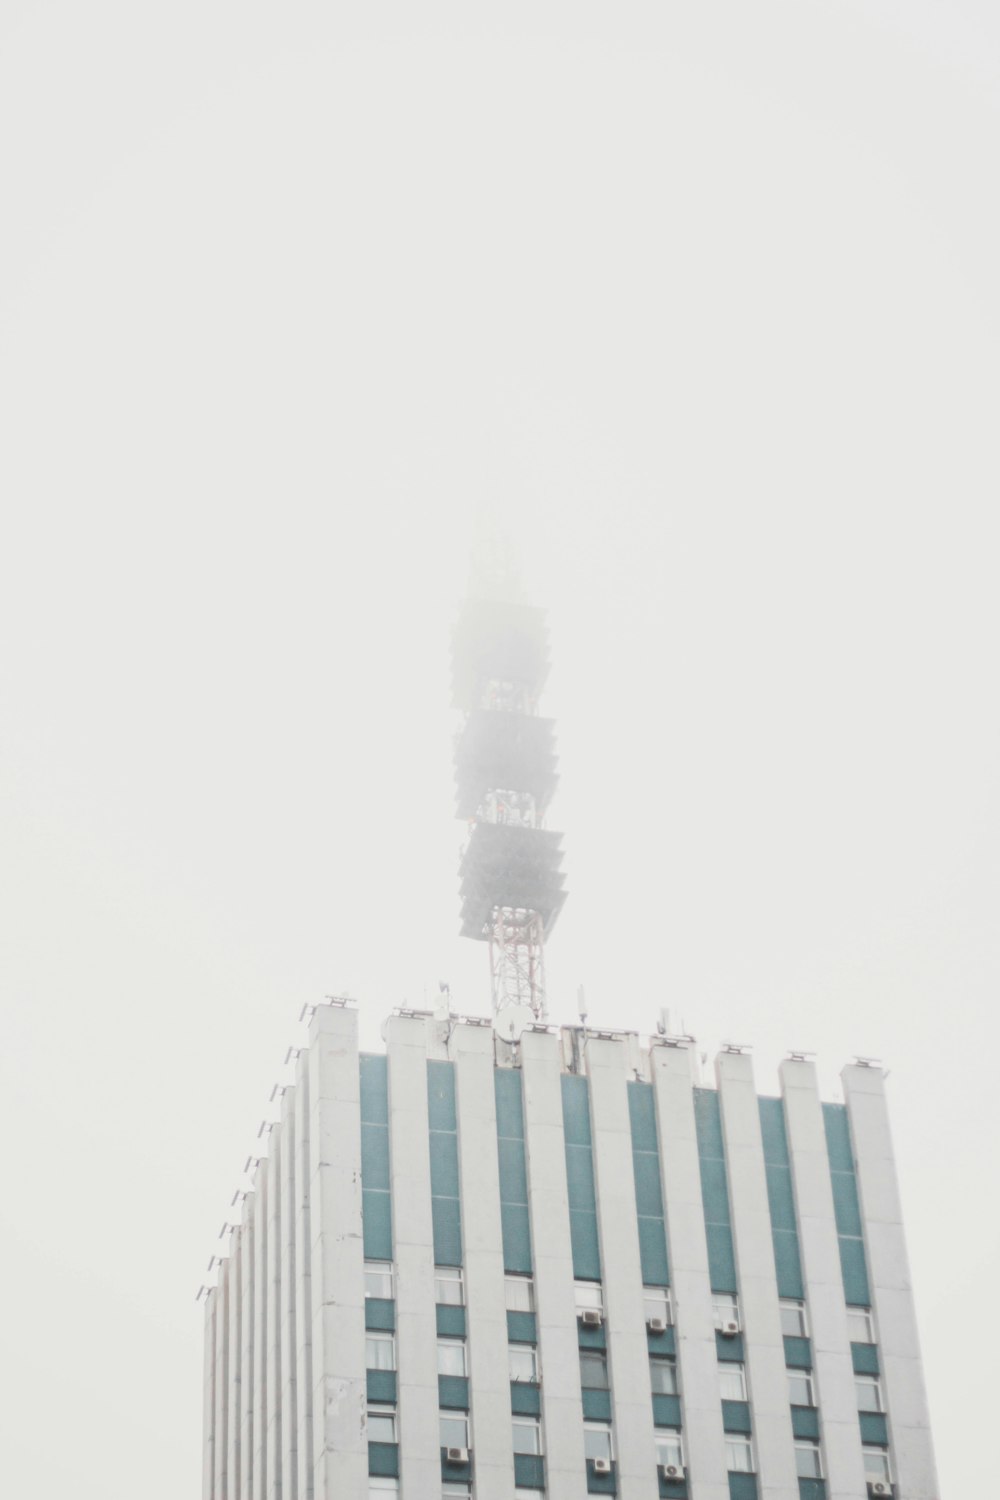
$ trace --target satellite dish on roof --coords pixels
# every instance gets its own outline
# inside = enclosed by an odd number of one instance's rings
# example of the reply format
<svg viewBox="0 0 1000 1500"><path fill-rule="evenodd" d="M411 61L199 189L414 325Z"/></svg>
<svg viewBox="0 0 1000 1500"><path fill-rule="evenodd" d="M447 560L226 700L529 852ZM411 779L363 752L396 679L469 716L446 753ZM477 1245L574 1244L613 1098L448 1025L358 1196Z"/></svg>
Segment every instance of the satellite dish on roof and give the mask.
<svg viewBox="0 0 1000 1500"><path fill-rule="evenodd" d="M495 1016L494 1027L496 1034L504 1040L510 1042L518 1041L526 1028L535 1023L537 1019L531 1007L525 1004L511 1004L503 1007Z"/></svg>

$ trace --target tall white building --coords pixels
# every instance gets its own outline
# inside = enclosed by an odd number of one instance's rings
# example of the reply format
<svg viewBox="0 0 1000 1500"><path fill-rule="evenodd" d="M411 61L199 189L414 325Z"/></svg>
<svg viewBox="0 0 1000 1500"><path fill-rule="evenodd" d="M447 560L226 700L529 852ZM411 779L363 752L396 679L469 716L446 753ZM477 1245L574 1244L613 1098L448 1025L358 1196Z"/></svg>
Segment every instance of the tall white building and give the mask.
<svg viewBox="0 0 1000 1500"><path fill-rule="evenodd" d="M384 1054L358 1054L357 1014L349 1003L318 1006L290 1088L205 1309L204 1500L439 1500L443 1496L576 1500L588 1492L632 1500L862 1500L869 1495L939 1500L881 1070L854 1064L843 1071L845 1105L821 1103L812 1064L796 1057L781 1064L779 1093L758 1095L749 1055L725 1050L716 1061L714 1088L697 1085L690 1039L528 1023L514 1042L487 1020L400 1011L386 1021Z"/></svg>
<svg viewBox="0 0 1000 1500"><path fill-rule="evenodd" d="M820 1103L813 1065L797 1056L782 1064L779 1095L758 1097L749 1055L731 1048L717 1058L715 1087L698 1085L691 1039L548 1024L543 950L564 901L560 836L544 824L556 783L555 726L537 713L548 664L544 614L524 603L504 566L480 569L494 592L467 600L454 634L453 699L465 718L455 746L457 812L469 828L460 868L462 933L488 946L493 1020L399 1011L385 1023L385 1054L359 1054L356 1012L342 1001L316 1008L297 1069L206 1307L203 1500L442 1500L579 1500L585 1493L695 1500L939 1500L882 1079L873 1065L844 1069L845 1105Z"/></svg>

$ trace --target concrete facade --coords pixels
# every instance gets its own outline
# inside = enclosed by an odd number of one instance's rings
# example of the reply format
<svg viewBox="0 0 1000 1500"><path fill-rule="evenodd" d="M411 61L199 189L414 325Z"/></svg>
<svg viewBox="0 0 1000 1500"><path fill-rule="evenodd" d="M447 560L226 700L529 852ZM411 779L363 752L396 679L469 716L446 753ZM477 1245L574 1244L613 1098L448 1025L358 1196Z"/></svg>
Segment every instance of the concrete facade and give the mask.
<svg viewBox="0 0 1000 1500"><path fill-rule="evenodd" d="M759 1100L749 1056L726 1050L716 1062L716 1089L698 1088L685 1038L642 1045L633 1034L536 1027L512 1046L482 1024L403 1011L385 1023L385 1062L366 1058L365 1069L380 1068L385 1167L364 1147L363 1092L355 1010L338 1003L317 1008L288 1088L205 1308L203 1500L440 1499L443 1493L498 1500L533 1492L557 1500L608 1492L630 1500L867 1500L874 1478L864 1454L886 1464L896 1500L939 1500L881 1071L867 1066L844 1071L846 1107L821 1105L814 1068L799 1058L781 1065L781 1099ZM870 1300L876 1343L852 1347L848 1315L860 1296L842 1258L845 1232ZM446 1459L439 1420L468 1418L469 1462ZM876 1370L882 1411L859 1416L854 1370ZM465 1343L464 1375L438 1375L438 1338ZM789 1372L810 1372L815 1410L790 1407ZM607 1391L583 1387L581 1353L606 1357ZM720 1337L713 1296L732 1299L740 1335ZM761 1130L778 1115L788 1154L776 1167ZM684 1446L681 1477L658 1469L658 1448L678 1441ZM435 1236L457 1293L436 1303ZM365 1244L370 1258L392 1295L366 1297ZM737 1363L745 1370L747 1402L721 1399ZM648 1326L650 1296L671 1309L667 1334ZM860 1223L843 1224L843 1193L857 1193ZM540 1423L540 1454L523 1446L535 1413ZM834 1109L839 1132L836 1162L823 1111ZM653 1392L671 1361L677 1394ZM369 1402L379 1410L378 1440L369 1441ZM789 1307L807 1334L787 1338ZM593 1461L606 1437L611 1473ZM537 1361L537 1381L511 1374ZM600 1317L582 1321L582 1306L600 1304ZM368 1201L379 1198L377 1239ZM523 1139L512 1105L523 1103Z"/></svg>

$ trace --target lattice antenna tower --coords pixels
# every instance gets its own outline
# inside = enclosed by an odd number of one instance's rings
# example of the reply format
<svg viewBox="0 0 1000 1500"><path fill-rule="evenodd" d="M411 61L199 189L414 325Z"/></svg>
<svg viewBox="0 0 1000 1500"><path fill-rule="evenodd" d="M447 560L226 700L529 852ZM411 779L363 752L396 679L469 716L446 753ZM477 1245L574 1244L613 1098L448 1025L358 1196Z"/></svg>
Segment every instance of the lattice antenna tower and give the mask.
<svg viewBox="0 0 1000 1500"><path fill-rule="evenodd" d="M544 611L525 603L506 549L499 543L474 559L469 591L452 636L453 704L465 715L454 744L457 815L468 823L468 836L460 862L461 935L488 943L494 1023L499 1034L514 1040L527 1024L547 1018L544 948L565 898L560 834L545 828L545 815L557 784L554 721L539 716L539 698L548 670L548 638Z"/></svg>

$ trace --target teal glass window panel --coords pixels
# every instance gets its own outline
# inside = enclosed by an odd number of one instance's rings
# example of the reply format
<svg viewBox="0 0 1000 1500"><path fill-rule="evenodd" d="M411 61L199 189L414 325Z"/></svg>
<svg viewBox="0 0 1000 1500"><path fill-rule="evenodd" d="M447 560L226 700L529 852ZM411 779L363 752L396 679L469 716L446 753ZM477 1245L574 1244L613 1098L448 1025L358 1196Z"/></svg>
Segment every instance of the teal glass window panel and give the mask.
<svg viewBox="0 0 1000 1500"><path fill-rule="evenodd" d="M524 1139L522 1088L521 1074L518 1070L509 1068L496 1068L494 1074L498 1137Z"/></svg>
<svg viewBox="0 0 1000 1500"><path fill-rule="evenodd" d="M361 1118L363 1122L377 1124L388 1124L388 1080L387 1057L364 1054L359 1057L359 1071L361 1110Z"/></svg>
<svg viewBox="0 0 1000 1500"><path fill-rule="evenodd" d="M851 1343L853 1370L855 1374L879 1376L880 1371L877 1345L869 1344Z"/></svg>
<svg viewBox="0 0 1000 1500"><path fill-rule="evenodd" d="M642 1278L645 1285L652 1286L667 1286L669 1280L664 1223L662 1218L639 1218L638 1225Z"/></svg>
<svg viewBox="0 0 1000 1500"><path fill-rule="evenodd" d="M505 1270L515 1273L530 1274L532 1270L532 1260L529 1209L524 1205L503 1203L502 1208L502 1236Z"/></svg>
<svg viewBox="0 0 1000 1500"><path fill-rule="evenodd" d="M372 1442L368 1444L368 1470L371 1475L397 1477L399 1472L398 1446L393 1443Z"/></svg>
<svg viewBox="0 0 1000 1500"><path fill-rule="evenodd" d="M629 1082L627 1090L633 1150L656 1154L658 1150L654 1093L653 1086L639 1081Z"/></svg>
<svg viewBox="0 0 1000 1500"><path fill-rule="evenodd" d="M706 1233L711 1289L715 1292L736 1294L737 1290L735 1262L731 1235L728 1225L706 1224Z"/></svg>
<svg viewBox="0 0 1000 1500"><path fill-rule="evenodd" d="M514 1479L516 1487L540 1490L544 1489L545 1481L544 1458L540 1455L520 1453L514 1453Z"/></svg>
<svg viewBox="0 0 1000 1500"><path fill-rule="evenodd" d="M600 1280L601 1270L596 1214L577 1211L570 1211L570 1228L574 1278L585 1280Z"/></svg>
<svg viewBox="0 0 1000 1500"><path fill-rule="evenodd" d="M430 1160L432 1191L435 1196L459 1198L459 1179L457 1153L457 1139L454 1135L438 1132L430 1132Z"/></svg>
<svg viewBox="0 0 1000 1500"><path fill-rule="evenodd" d="M797 1234L775 1229L772 1236L773 1241L779 1297L800 1300L805 1297Z"/></svg>
<svg viewBox="0 0 1000 1500"><path fill-rule="evenodd" d="M513 1138L498 1138L498 1152L501 1198L505 1203L528 1204L525 1158L523 1141Z"/></svg>
<svg viewBox="0 0 1000 1500"><path fill-rule="evenodd" d="M796 1232L797 1227L790 1169L786 1167L769 1164L765 1167L771 1221L774 1228Z"/></svg>
<svg viewBox="0 0 1000 1500"><path fill-rule="evenodd" d="M584 1145L589 1147L592 1143L591 1133L588 1084L586 1078L578 1075L561 1074L561 1083L565 1141L569 1144Z"/></svg>
<svg viewBox="0 0 1000 1500"><path fill-rule="evenodd" d="M790 1368L812 1369L812 1356L810 1339L806 1337L785 1335L783 1340L786 1366Z"/></svg>
<svg viewBox="0 0 1000 1500"><path fill-rule="evenodd" d="M390 1259L392 1253L391 1204L389 1192L362 1191L363 1236L364 1256L370 1259Z"/></svg>
<svg viewBox="0 0 1000 1500"><path fill-rule="evenodd" d="M751 1431L750 1409L748 1402L736 1400L722 1400L723 1431L748 1435Z"/></svg>
<svg viewBox="0 0 1000 1500"><path fill-rule="evenodd" d="M596 1211L596 1202L593 1171L592 1153L589 1147L583 1147L567 1144L566 1151L567 1177L569 1202L571 1210Z"/></svg>
<svg viewBox="0 0 1000 1500"><path fill-rule="evenodd" d="M639 1215L663 1218L663 1208L658 1155L637 1150L633 1155L637 1210Z"/></svg>
<svg viewBox="0 0 1000 1500"><path fill-rule="evenodd" d="M832 1171L845 1171L853 1174L855 1169L847 1111L844 1105L824 1103L822 1109L830 1166Z"/></svg>
<svg viewBox="0 0 1000 1500"><path fill-rule="evenodd" d="M698 1142L699 1154L704 1157L724 1158L724 1151L719 1098L716 1089L695 1088L693 1092L696 1130Z"/></svg>
<svg viewBox="0 0 1000 1500"><path fill-rule="evenodd" d="M730 1216L725 1163L721 1159L709 1158L701 1158L701 1179L705 1218L707 1222L729 1224Z"/></svg>
<svg viewBox="0 0 1000 1500"><path fill-rule="evenodd" d="M840 1236L839 1245L845 1294L845 1298L848 1303L866 1306L870 1304L870 1298L863 1243L860 1239L850 1239Z"/></svg>
<svg viewBox="0 0 1000 1500"><path fill-rule="evenodd" d="M764 1156L766 1162L788 1166L789 1162L787 1139L783 1102L780 1098L763 1097L758 1100Z"/></svg>
<svg viewBox="0 0 1000 1500"><path fill-rule="evenodd" d="M837 1230L839 1234L855 1237L860 1237L862 1233L860 1210L855 1177L850 1173L832 1172L831 1177Z"/></svg>
<svg viewBox="0 0 1000 1500"><path fill-rule="evenodd" d="M435 1263L444 1266L460 1266L462 1262L462 1244L459 1200L453 1198L435 1197L432 1201L432 1220Z"/></svg>
<svg viewBox="0 0 1000 1500"><path fill-rule="evenodd" d="M450 1132L455 1132L457 1128L455 1093L454 1063L432 1059L427 1062L429 1129Z"/></svg>

